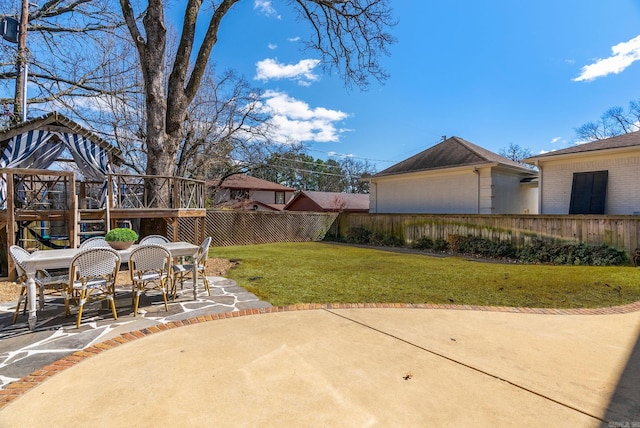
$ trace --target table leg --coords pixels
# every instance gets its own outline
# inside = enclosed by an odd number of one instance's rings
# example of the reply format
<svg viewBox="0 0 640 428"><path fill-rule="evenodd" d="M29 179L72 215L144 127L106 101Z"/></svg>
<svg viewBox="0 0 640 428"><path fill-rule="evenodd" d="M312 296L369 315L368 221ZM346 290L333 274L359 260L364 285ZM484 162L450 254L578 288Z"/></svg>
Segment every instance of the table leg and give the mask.
<svg viewBox="0 0 640 428"><path fill-rule="evenodd" d="M27 291L28 303L29 307L28 309L29 313L28 320L29 329L34 330L36 325L37 317L36 289L36 284L34 280L34 275L28 275L27 282Z"/></svg>
<svg viewBox="0 0 640 428"><path fill-rule="evenodd" d="M198 277L198 273L197 264L194 259L192 274L194 283L193 290L193 294L194 300L197 300L197 295Z"/></svg>

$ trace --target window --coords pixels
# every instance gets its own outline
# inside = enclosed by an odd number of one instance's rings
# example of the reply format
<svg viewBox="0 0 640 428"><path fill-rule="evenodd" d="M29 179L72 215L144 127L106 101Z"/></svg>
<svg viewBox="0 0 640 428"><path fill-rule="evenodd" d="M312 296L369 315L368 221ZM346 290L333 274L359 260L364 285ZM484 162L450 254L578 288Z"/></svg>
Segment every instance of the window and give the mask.
<svg viewBox="0 0 640 428"><path fill-rule="evenodd" d="M275 204L285 204L285 192L275 192Z"/></svg>
<svg viewBox="0 0 640 428"><path fill-rule="evenodd" d="M606 193L608 177L608 171L597 171L591 172L574 173L571 196L569 214L605 214Z"/></svg>

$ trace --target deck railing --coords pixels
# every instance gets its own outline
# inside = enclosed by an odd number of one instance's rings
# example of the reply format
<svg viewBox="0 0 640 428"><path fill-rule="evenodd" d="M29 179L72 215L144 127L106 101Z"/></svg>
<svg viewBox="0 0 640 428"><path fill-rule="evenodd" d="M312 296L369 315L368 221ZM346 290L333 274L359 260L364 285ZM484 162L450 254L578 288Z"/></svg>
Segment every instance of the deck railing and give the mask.
<svg viewBox="0 0 640 428"><path fill-rule="evenodd" d="M70 206L70 196L74 189L71 183L73 179L73 172L24 169L4 169L0 175L0 207L7 209L7 198L12 197L13 209L26 210L67 210Z"/></svg>
<svg viewBox="0 0 640 428"><path fill-rule="evenodd" d="M108 179L109 187L109 194L113 209L205 209L205 196L204 181L177 177L117 174L110 174Z"/></svg>
<svg viewBox="0 0 640 428"><path fill-rule="evenodd" d="M124 174L109 174L107 181L84 181L75 183L74 172L25 169L1 169L0 174L0 207L7 209L7 195L13 195L13 208L38 211L53 210L68 210L71 204L69 202L77 193L79 209L104 209L107 195L111 196L111 209L205 209L205 181L176 177ZM11 179L11 184L6 182Z"/></svg>

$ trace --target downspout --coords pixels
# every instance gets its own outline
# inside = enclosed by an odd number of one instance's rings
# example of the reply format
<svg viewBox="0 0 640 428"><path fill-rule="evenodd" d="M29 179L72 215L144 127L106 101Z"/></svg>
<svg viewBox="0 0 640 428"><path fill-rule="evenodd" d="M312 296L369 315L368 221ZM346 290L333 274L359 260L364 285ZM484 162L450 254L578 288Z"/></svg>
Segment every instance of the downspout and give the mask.
<svg viewBox="0 0 640 428"><path fill-rule="evenodd" d="M473 171L477 176L477 214L480 214L480 175L478 170L477 167L474 167Z"/></svg>

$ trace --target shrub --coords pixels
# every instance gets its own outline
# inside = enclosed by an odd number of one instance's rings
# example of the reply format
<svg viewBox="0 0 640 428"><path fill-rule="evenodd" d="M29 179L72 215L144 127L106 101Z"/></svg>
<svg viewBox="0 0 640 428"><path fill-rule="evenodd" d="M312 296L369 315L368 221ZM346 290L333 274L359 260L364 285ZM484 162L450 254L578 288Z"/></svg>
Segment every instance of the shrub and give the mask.
<svg viewBox="0 0 640 428"><path fill-rule="evenodd" d="M135 242L138 238L138 234L134 230L127 228L115 228L107 232L105 236L105 240L111 242L115 241L122 242Z"/></svg>
<svg viewBox="0 0 640 428"><path fill-rule="evenodd" d="M447 251L449 248L449 244L446 240L442 239L438 239L434 241L433 250L438 251Z"/></svg>
<svg viewBox="0 0 640 428"><path fill-rule="evenodd" d="M570 243L538 238L532 240L530 244L518 249L507 241L494 241L480 237L472 236L448 235L447 240L441 239L433 240L428 237L422 237L415 240L411 243L411 248L424 250L428 249L438 252L452 252L496 259L510 259L521 263L536 264L575 265L623 265L629 263L629 257L624 250L620 250L604 245L595 246L582 243ZM346 242L358 244L397 247L404 246L405 242L401 238L379 232L373 232L363 227L356 227L348 230L346 237Z"/></svg>
<svg viewBox="0 0 640 428"><path fill-rule="evenodd" d="M350 243L361 244L369 244L371 239L372 232L364 227L355 227L348 230L346 234L346 242Z"/></svg>
<svg viewBox="0 0 640 428"><path fill-rule="evenodd" d="M432 249L434 245L434 241L431 238L427 237L421 237L411 243L411 247L415 249Z"/></svg>
<svg viewBox="0 0 640 428"><path fill-rule="evenodd" d="M463 237L459 236L456 241L459 253L462 253L484 257L500 259L517 257L518 251L515 247L508 242L504 241L494 241L478 237L471 236Z"/></svg>
<svg viewBox="0 0 640 428"><path fill-rule="evenodd" d="M552 241L546 241L539 239L535 239L530 245L521 249L518 255L518 261L525 263L541 263L563 265L597 265L601 266L610 265L620 265L627 264L629 259L625 251L616 249L603 244L595 246L582 243L567 243Z"/></svg>

